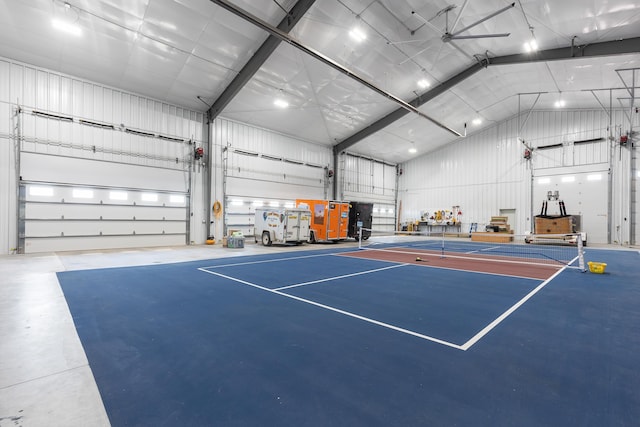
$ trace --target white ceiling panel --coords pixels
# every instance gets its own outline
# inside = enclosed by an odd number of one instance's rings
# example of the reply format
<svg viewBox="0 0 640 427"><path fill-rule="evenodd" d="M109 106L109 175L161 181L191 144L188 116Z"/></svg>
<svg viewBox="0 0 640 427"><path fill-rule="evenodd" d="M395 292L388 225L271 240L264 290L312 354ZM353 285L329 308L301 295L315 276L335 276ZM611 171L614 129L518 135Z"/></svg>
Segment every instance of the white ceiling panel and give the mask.
<svg viewBox="0 0 640 427"><path fill-rule="evenodd" d="M521 53L533 36L542 50L620 40L640 36L640 3L626 0L566 0L562 1L520 0L512 7L495 14L512 3L507 0L317 0L290 32L293 38L391 95L408 103L484 59ZM116 87L203 112L224 92L270 34L208 0L0 0L0 56ZM342 142L402 106L287 43L282 43L221 112L222 116L330 146ZM602 102L608 102L608 88L624 86L615 70L640 67L640 46L631 54L498 66L492 65L455 84L420 107L420 111L458 131L473 132L533 107L537 92L541 94L534 108L550 110L561 96L566 102L566 108L601 108L589 89L597 90ZM401 162L453 141L458 137L412 112L351 146L347 150L391 162ZM276 27L297 0L227 0L233 5ZM83 34L75 36L53 29L53 18L77 25ZM356 27L366 38L357 43L349 34ZM273 105L277 97L290 103L286 110ZM508 37L477 37L493 33L509 33ZM449 40L445 33L473 38ZM477 116L483 119L479 127L469 124ZM419 88L418 81L425 80L431 87ZM623 97L623 91L614 91L612 98ZM410 145L416 146L417 154L407 152ZM473 26L487 16L496 15Z"/></svg>

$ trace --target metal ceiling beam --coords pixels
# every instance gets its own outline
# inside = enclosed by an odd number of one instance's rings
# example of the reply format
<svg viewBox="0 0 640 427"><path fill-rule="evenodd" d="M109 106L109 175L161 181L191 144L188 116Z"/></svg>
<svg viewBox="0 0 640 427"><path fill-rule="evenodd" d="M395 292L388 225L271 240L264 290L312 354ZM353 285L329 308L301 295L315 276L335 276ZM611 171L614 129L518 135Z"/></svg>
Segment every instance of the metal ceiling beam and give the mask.
<svg viewBox="0 0 640 427"><path fill-rule="evenodd" d="M209 122L213 121L231 101L261 67L275 50L282 40L270 34L265 41L237 75L231 83L225 89L208 110L207 115ZM282 19L277 28L284 33L289 33L292 29L315 2L315 0L299 0L291 9L287 16ZM214 3L219 4L217 1L211 0Z"/></svg>
<svg viewBox="0 0 640 427"><path fill-rule="evenodd" d="M401 108L398 108L386 116L363 129L334 146L334 154L338 154L363 139L379 131L406 115L408 111ZM409 102L413 106L417 108L434 98L445 92L456 85L482 69L486 65L483 63L475 63L474 65L416 98Z"/></svg>
<svg viewBox="0 0 640 427"><path fill-rule="evenodd" d="M556 60L561 60L640 53L640 37L627 39L596 43L579 46L574 45L567 47L540 51L533 53L509 55L483 59L483 63L476 63L465 70L409 102L413 107L419 107L468 78L484 67L489 66L541 62ZM397 108L391 113L335 145L333 149L335 154L342 152L367 137L381 130L404 116L407 112Z"/></svg>
<svg viewBox="0 0 640 427"><path fill-rule="evenodd" d="M225 0L209 0L226 10L264 30L283 41L288 43L296 48L354 80L386 98L400 105L403 109L414 113L457 136L463 136L462 134L440 122L423 113L409 103L382 89L321 53L303 44L286 33L244 10L239 8Z"/></svg>
<svg viewBox="0 0 640 427"><path fill-rule="evenodd" d="M612 56L626 54L640 53L640 37L589 44L578 46L574 45L567 47L547 50L529 53L516 54L490 58L490 65L505 65L536 62L585 58L603 56Z"/></svg>

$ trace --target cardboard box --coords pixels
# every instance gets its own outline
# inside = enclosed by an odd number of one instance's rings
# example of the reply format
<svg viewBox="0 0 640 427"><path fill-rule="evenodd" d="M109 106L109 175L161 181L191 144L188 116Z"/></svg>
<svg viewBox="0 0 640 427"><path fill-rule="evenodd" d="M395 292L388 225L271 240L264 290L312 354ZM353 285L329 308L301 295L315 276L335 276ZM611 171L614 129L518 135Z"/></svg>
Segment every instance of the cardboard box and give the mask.
<svg viewBox="0 0 640 427"><path fill-rule="evenodd" d="M568 234L573 232L573 221L571 216L555 217L541 217L539 216L535 218L535 234Z"/></svg>

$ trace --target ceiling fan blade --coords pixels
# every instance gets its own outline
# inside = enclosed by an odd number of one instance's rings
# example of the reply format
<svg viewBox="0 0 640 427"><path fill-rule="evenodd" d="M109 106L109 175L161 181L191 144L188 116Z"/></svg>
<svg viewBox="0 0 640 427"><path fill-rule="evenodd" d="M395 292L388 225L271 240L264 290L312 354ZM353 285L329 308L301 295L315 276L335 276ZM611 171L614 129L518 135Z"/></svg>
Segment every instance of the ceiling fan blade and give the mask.
<svg viewBox="0 0 640 427"><path fill-rule="evenodd" d="M448 38L449 40L466 39L473 39L488 38L507 37L511 34L509 33L495 33L497 34L493 34L471 35L452 35Z"/></svg>
<svg viewBox="0 0 640 427"><path fill-rule="evenodd" d="M492 13L470 25L452 34L452 36L456 36L461 33L470 29L485 21L502 13L514 7L515 6L515 2L497 11Z"/></svg>
<svg viewBox="0 0 640 427"><path fill-rule="evenodd" d="M434 25L428 20L423 17L416 12L412 10L411 14L417 17L417 18L428 26L439 34L443 36L443 32Z"/></svg>
<svg viewBox="0 0 640 427"><path fill-rule="evenodd" d="M421 39L423 40L412 40L398 41L394 42L388 41L385 43L388 45L397 45L404 44L417 43L421 43L429 41L430 40L425 39Z"/></svg>
<svg viewBox="0 0 640 427"><path fill-rule="evenodd" d="M468 4L469 0L465 0L460 10L452 27L451 26L451 31L454 31L458 24L460 19L462 16Z"/></svg>

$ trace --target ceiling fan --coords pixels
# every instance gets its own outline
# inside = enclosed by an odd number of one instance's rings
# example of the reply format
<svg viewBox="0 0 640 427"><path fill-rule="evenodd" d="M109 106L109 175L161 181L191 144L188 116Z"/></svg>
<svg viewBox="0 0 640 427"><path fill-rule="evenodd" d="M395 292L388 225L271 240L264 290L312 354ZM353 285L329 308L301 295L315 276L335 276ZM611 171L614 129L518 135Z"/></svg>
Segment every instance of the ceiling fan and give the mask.
<svg viewBox="0 0 640 427"><path fill-rule="evenodd" d="M414 11L410 12L430 27L441 34L441 40L444 42L451 42L452 40L469 39L508 37L511 33L501 33L474 35L465 35L461 34L485 21L494 17L514 7L515 6L515 2L492 13L460 30L454 31L468 3L468 0L466 0L463 5L450 31L448 23L449 21L448 16L449 12L458 7L454 5L450 5L439 11L432 19L426 19ZM434 25L430 21L443 14L446 16L445 30L441 31Z"/></svg>

